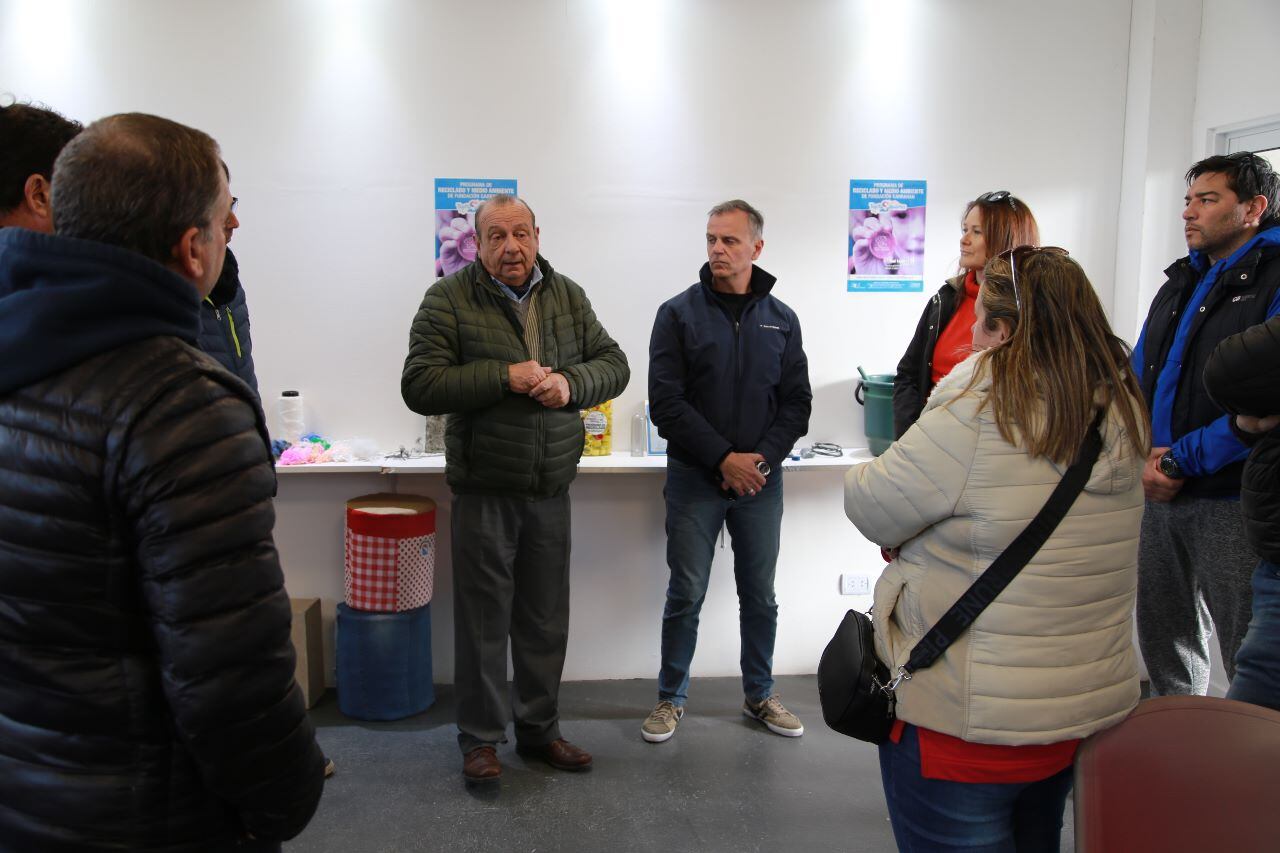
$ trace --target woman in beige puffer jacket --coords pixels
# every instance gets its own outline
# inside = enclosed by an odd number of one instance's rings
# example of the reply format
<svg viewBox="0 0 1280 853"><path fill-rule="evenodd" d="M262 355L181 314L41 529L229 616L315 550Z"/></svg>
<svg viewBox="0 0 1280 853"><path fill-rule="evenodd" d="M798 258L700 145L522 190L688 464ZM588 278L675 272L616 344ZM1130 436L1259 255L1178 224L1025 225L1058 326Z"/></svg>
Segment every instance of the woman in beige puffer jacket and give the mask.
<svg viewBox="0 0 1280 853"><path fill-rule="evenodd" d="M1016 849L1056 849L1074 741L1120 721L1139 701L1138 669L1132 641L1138 536L1143 506L1141 476L1148 440L1145 416L1125 345L1112 334L1092 288L1080 267L1061 251L1023 248L990 261L978 303L974 353L935 388L918 422L881 457L851 470L846 477L845 512L867 539L898 552L875 586L873 616L878 654L895 673L917 642L1038 513L1074 458L1098 409L1105 407L1102 450L1082 493L1040 551L932 667L918 671L896 689L898 719L909 725L912 768L923 780L906 782L885 763L901 759L905 736L880 748L894 832L903 849L944 850L946 816L908 813L901 801L946 800L945 786L982 784L1027 799L1026 789L1053 781L1035 821L1044 824L1040 842L1017 843ZM990 817L984 838L1027 821L1014 809ZM922 848L910 841L914 823L924 823L930 841ZM956 844L973 838L963 826L955 833ZM1051 778L1035 780L1037 762Z"/></svg>

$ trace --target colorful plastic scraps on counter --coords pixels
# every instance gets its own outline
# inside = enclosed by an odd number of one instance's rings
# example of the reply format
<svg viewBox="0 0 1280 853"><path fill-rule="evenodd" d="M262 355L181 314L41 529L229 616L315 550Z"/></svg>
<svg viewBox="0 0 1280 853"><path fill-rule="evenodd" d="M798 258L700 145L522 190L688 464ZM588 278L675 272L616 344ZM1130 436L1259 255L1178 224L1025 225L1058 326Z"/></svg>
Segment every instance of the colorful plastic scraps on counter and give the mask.
<svg viewBox="0 0 1280 853"><path fill-rule="evenodd" d="M293 465L338 462L346 462L378 459L380 455L375 443L368 439L337 440L331 443L315 433L304 436L297 444L289 446L279 456L278 465Z"/></svg>

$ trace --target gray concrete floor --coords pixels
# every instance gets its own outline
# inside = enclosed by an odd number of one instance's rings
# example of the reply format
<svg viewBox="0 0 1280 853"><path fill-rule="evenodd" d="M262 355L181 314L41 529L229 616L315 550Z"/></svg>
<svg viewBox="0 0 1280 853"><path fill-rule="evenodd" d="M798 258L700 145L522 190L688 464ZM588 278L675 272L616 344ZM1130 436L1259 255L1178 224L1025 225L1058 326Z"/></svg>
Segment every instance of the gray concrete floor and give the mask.
<svg viewBox="0 0 1280 853"><path fill-rule="evenodd" d="M312 712L321 745L337 765L314 819L300 837L284 847L290 853L305 851L458 851L553 853L557 851L798 851L893 851L894 846L881 791L876 748L830 732L820 719L815 676L778 677L777 691L807 727L803 738L777 737L741 714L740 682L737 678L694 679L686 715L672 740L656 745L643 742L638 727L657 697L652 679L564 683L561 696L562 735L594 753L594 769L580 774L564 773L514 754L514 742L498 749L505 770L500 783L477 787L463 784L450 687L438 687L437 703L424 714L392 723L357 722L342 715L331 692ZM1062 850L1073 849L1069 803Z"/></svg>

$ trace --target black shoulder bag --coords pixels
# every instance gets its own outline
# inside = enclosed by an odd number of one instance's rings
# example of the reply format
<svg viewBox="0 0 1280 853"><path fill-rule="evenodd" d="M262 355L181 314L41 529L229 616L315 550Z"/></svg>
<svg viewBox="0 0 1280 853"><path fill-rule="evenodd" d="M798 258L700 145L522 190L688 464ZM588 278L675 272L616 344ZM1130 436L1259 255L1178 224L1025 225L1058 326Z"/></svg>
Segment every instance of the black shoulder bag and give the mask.
<svg viewBox="0 0 1280 853"><path fill-rule="evenodd" d="M869 615L849 609L821 657L818 669L818 685L823 716L828 726L842 734L877 745L886 741L895 718L895 688L914 673L932 665L1025 566L1052 534L1085 486L1103 445L1099 429L1104 413L1099 411L1077 456L1040 512L913 648L908 660L891 679L887 666L877 658L874 647L873 627Z"/></svg>

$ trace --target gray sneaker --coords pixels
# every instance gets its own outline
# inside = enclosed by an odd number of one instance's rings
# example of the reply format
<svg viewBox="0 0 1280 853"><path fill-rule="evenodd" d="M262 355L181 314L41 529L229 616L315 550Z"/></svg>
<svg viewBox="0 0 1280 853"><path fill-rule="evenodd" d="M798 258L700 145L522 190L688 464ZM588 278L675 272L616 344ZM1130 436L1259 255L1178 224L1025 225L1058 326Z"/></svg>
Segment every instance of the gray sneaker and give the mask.
<svg viewBox="0 0 1280 853"><path fill-rule="evenodd" d="M785 708L776 693L756 705L748 700L744 702L743 711L744 715L764 723L768 729L776 734L788 737L798 737L804 734L804 727L797 717Z"/></svg>
<svg viewBox="0 0 1280 853"><path fill-rule="evenodd" d="M672 737L684 712L684 708L675 706L671 701L661 700L645 720L642 726L642 735L645 741L652 743L664 742Z"/></svg>

